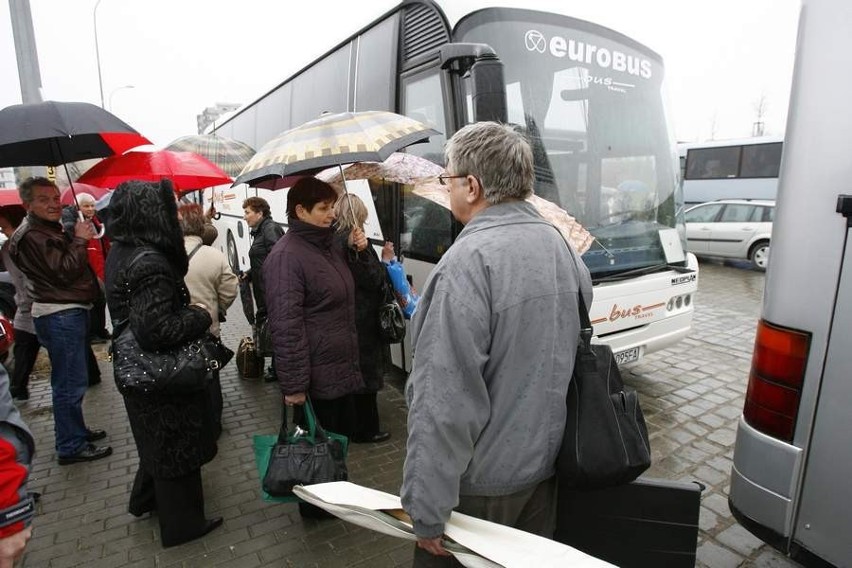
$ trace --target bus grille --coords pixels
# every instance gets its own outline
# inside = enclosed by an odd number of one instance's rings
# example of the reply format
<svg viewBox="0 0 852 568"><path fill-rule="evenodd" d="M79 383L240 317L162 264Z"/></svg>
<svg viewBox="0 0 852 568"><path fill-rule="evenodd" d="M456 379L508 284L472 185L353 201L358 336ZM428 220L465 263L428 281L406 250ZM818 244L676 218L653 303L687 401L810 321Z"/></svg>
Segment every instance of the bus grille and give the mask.
<svg viewBox="0 0 852 568"><path fill-rule="evenodd" d="M404 14L403 49L402 48L403 58L402 65L404 69L409 61L431 51L435 50L443 44L449 42L449 33L441 17L431 6L422 4L414 4L407 8Z"/></svg>

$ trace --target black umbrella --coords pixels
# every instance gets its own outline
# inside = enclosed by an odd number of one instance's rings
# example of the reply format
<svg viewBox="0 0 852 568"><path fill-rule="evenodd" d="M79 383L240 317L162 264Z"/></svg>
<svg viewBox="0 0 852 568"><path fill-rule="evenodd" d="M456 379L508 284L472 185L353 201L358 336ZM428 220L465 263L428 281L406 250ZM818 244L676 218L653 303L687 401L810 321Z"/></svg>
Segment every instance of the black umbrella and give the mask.
<svg viewBox="0 0 852 568"><path fill-rule="evenodd" d="M130 148L152 143L120 119L103 109L89 103L45 101L40 103L13 105L0 110L0 167L40 165L45 166L64 165L74 200L77 205L76 193L66 163L121 154ZM96 237L103 237L103 229Z"/></svg>
<svg viewBox="0 0 852 568"><path fill-rule="evenodd" d="M88 103L47 101L40 103L13 105L0 110L0 167L38 165L53 166L86 159L100 158L122 153L131 148L151 142L120 119L101 108Z"/></svg>

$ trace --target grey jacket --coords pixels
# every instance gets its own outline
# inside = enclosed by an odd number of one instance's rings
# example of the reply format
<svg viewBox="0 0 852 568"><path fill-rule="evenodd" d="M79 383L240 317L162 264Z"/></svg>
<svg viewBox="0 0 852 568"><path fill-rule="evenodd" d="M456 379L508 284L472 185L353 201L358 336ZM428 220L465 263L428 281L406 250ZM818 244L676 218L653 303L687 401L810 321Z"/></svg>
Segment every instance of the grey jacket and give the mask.
<svg viewBox="0 0 852 568"><path fill-rule="evenodd" d="M579 338L578 292L582 289L587 305L591 305L592 295L589 272L572 247L527 202L511 202L488 207L470 221L428 278L412 322L413 365L406 389L409 435L401 494L403 506L412 518L417 536L428 538L439 536L460 495L502 496L526 489L552 476L566 418L565 400Z"/></svg>

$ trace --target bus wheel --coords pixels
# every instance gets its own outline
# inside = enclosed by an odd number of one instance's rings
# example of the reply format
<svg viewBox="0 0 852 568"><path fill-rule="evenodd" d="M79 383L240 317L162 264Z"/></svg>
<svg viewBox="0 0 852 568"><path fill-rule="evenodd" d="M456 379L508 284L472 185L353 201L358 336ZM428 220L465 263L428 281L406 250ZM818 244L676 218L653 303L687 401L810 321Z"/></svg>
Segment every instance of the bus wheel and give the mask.
<svg viewBox="0 0 852 568"><path fill-rule="evenodd" d="M749 259L756 270L765 271L768 265L770 248L770 241L761 241L753 245L749 255Z"/></svg>
<svg viewBox="0 0 852 568"><path fill-rule="evenodd" d="M234 237L232 231L228 229L226 242L227 256L230 267L235 274L239 274L239 263L238 254Z"/></svg>

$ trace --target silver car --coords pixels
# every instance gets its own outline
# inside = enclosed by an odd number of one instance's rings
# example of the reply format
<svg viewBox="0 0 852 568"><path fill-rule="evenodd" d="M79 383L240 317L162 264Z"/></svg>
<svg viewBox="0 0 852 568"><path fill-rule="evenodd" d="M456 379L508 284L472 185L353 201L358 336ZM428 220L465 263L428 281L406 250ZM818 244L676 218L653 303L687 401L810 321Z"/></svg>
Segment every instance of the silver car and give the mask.
<svg viewBox="0 0 852 568"><path fill-rule="evenodd" d="M687 243L688 250L698 256L708 256L749 260L757 270L765 270L768 264L771 234L775 203L772 201L720 200L693 206L685 212Z"/></svg>

